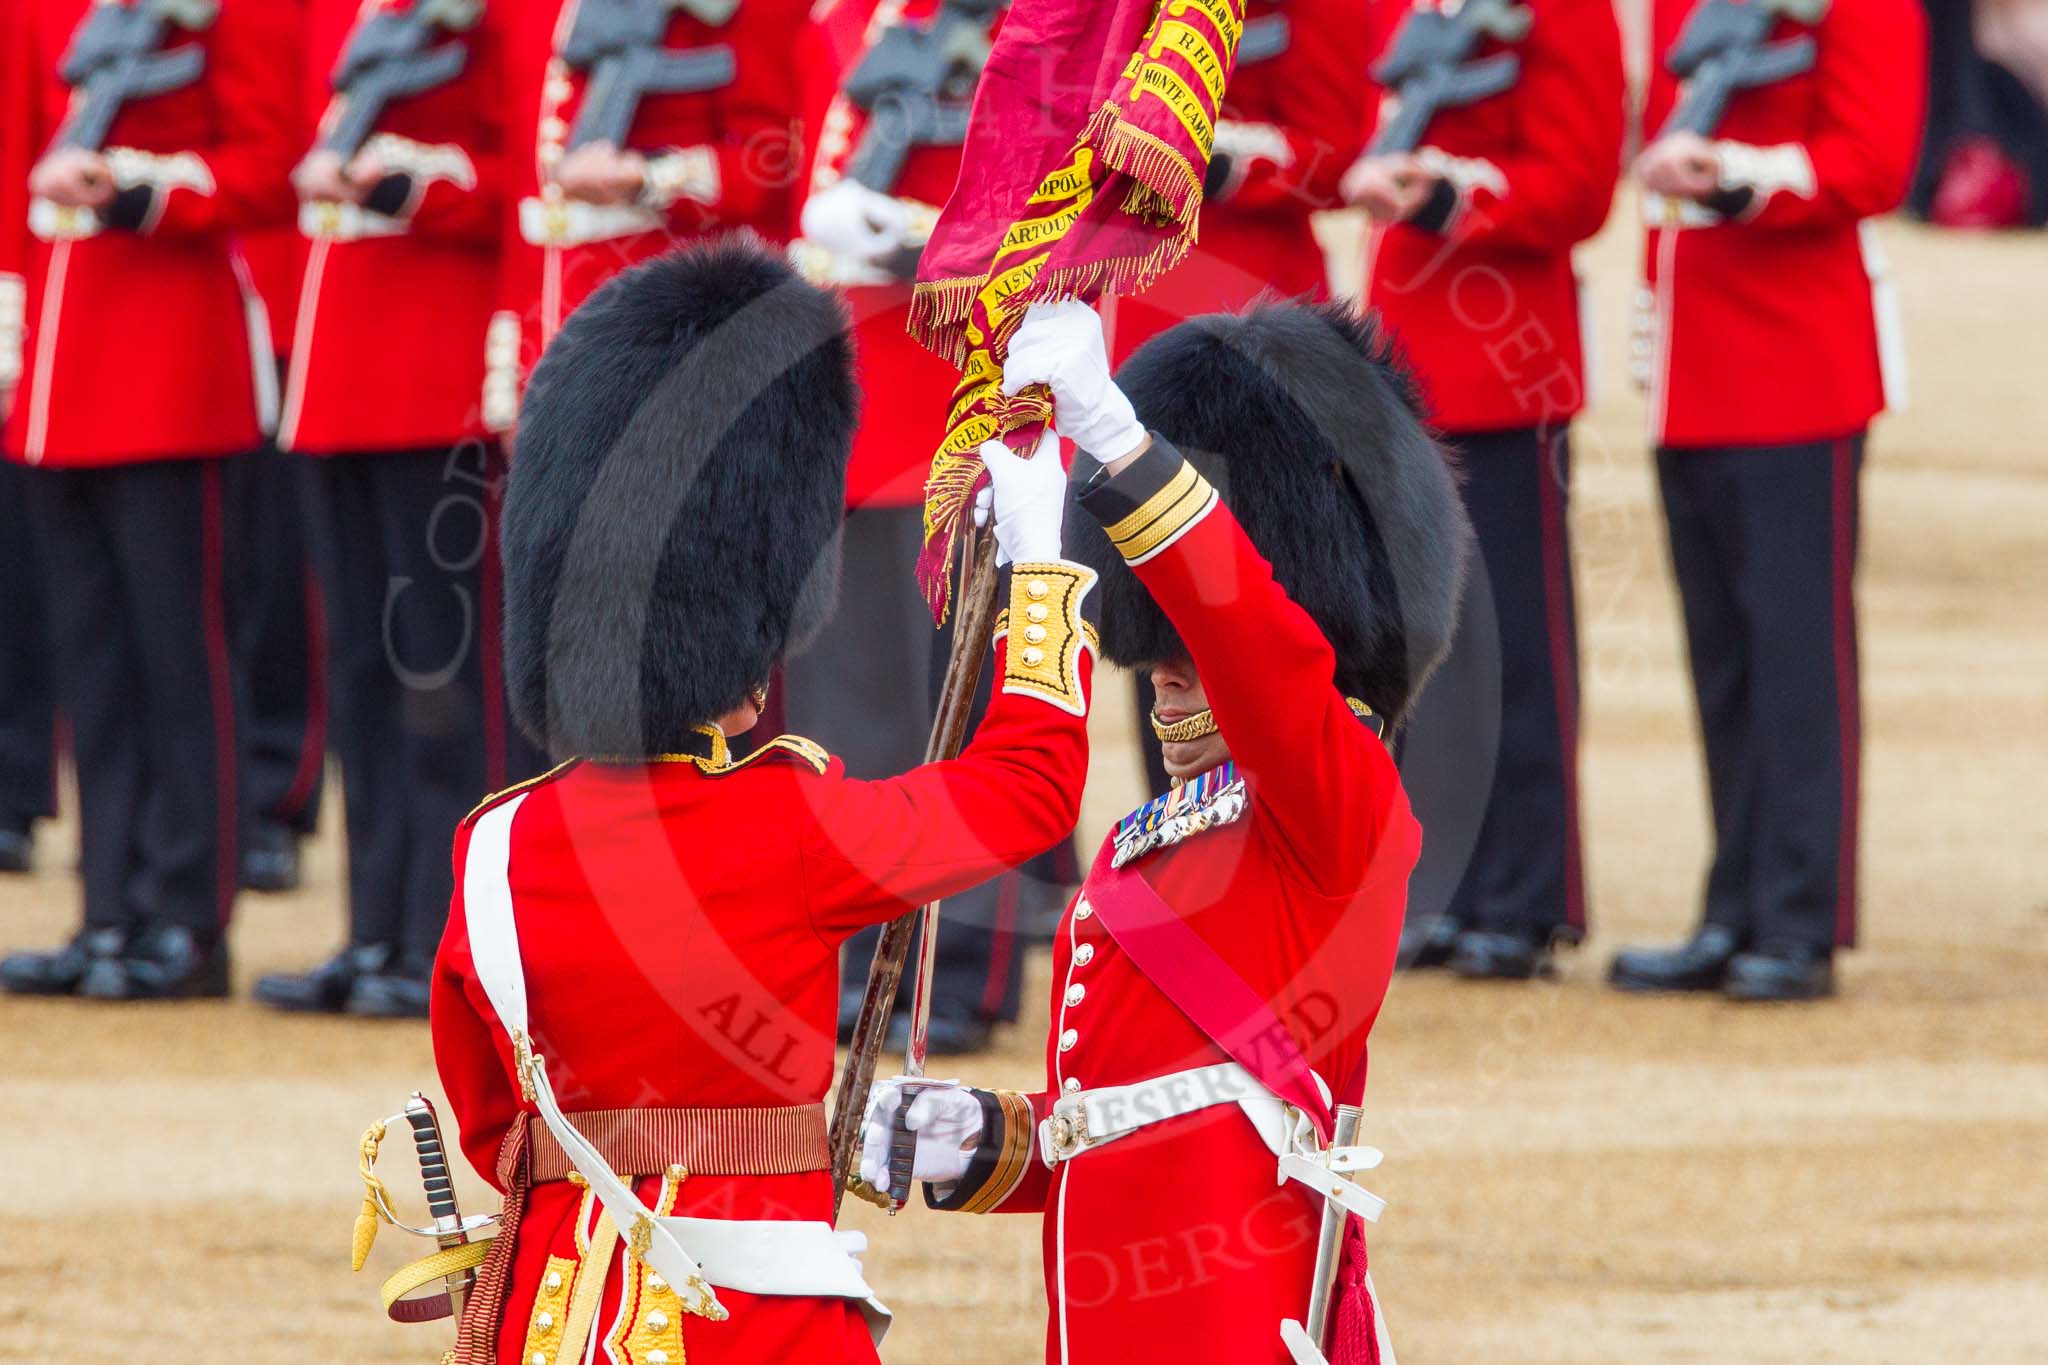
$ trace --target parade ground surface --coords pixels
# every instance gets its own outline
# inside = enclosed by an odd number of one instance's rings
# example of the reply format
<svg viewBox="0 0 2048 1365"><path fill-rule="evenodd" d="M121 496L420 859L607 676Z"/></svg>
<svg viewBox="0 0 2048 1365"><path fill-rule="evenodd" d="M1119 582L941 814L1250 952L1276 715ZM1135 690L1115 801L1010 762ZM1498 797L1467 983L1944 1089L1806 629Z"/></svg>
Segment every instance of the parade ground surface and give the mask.
<svg viewBox="0 0 2048 1365"><path fill-rule="evenodd" d="M1845 961L1842 999L1809 1008L1615 996L1600 978L1617 943L1679 937L1690 925L1704 840L1703 793L1640 408L1622 373L1636 236L1623 226L1586 254L1599 328L1601 395L1580 433L1575 505L1586 686L1584 775L1595 937L1547 986L1474 986L1435 975L1397 980L1375 1034L1365 1137L1389 1154L1368 1184L1392 1202L1372 1241L1375 1273L1405 1365L1478 1362L2018 1362L2048 1356L2048 806L2038 791L2048 764L2048 284L2041 237L1947 237L1894 223L1883 227L1911 331L1915 408L1877 428L1866 490L1864 948ZM356 1134L434 1076L425 1027L278 1017L245 1001L257 973L311 964L333 947L340 925L339 846L331 825L312 850L303 894L244 900L234 939L239 1000L164 1008L0 1001L0 1141L10 1193L0 1214L0 1361L436 1361L451 1338L447 1324L400 1328L380 1315L376 1280L422 1245L387 1230L368 1273L348 1274ZM1042 1358L1037 1220L908 1214L891 1223L862 1208L871 1279L899 1314L887 1359L1007 1364ZM45 831L40 875L0 883L0 942L12 947L60 940L76 915L67 829ZM1046 968L1036 962L1025 1021L959 1072L981 1083L1030 1085L1040 1073ZM1137 794L1124 706L1104 707L1085 839ZM401 1151L388 1174L405 1199L418 1190ZM473 1178L467 1206L489 1206Z"/></svg>

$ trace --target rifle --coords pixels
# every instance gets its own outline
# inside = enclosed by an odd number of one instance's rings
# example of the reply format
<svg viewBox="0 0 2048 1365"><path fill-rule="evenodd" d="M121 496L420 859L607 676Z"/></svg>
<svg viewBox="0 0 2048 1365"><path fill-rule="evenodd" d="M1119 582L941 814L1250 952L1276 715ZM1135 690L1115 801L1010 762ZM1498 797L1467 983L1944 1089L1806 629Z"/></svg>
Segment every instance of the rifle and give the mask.
<svg viewBox="0 0 2048 1365"><path fill-rule="evenodd" d="M206 53L196 44L163 51L159 50L170 26L197 33L210 27L218 14L218 0L142 0L133 6L95 3L75 32L58 68L59 77L75 91L72 105L50 146L71 147L94 152L104 149L114 119L129 100L176 91L196 82L204 72Z"/></svg>
<svg viewBox="0 0 2048 1365"><path fill-rule="evenodd" d="M1520 76L1520 59L1515 53L1501 53L1475 62L1469 56L1487 35L1513 44L1526 36L1533 17L1527 6L1511 0L1468 0L1454 12L1418 8L1404 22L1391 53L1373 72L1374 79L1395 93L1394 109L1376 135L1366 154L1374 156L1412 152L1422 141L1438 111L1474 103L1510 89Z"/></svg>
<svg viewBox="0 0 2048 1365"><path fill-rule="evenodd" d="M1657 135L1661 138L1681 131L1709 137L1724 116L1731 97L1745 89L1772 84L1811 70L1817 58L1817 42L1810 33L1768 45L1765 40L1781 15L1810 26L1818 23L1828 10L1830 0L1703 0L1688 18L1666 59L1667 69L1684 83L1679 101Z"/></svg>
<svg viewBox="0 0 2048 1365"><path fill-rule="evenodd" d="M737 0L582 0L561 55L566 64L587 74L588 86L567 146L572 149L600 141L623 147L640 104L648 94L709 92L727 87L737 78L737 57L731 45L719 44L683 51L666 51L664 41L672 10L683 8L714 24L721 23L737 9Z"/></svg>
<svg viewBox="0 0 2048 1365"><path fill-rule="evenodd" d="M899 24L887 30L848 77L843 90L848 100L870 113L868 125L847 166L846 177L880 193L892 193L911 150L920 146L959 146L965 141L972 95L991 50L989 23L1010 0L945 0L936 15L923 25Z"/></svg>
<svg viewBox="0 0 2048 1365"><path fill-rule="evenodd" d="M319 145L346 161L362 149L388 105L396 99L429 91L454 80L465 69L469 54L467 44L457 41L431 46L437 37L465 32L479 21L484 0L417 0L406 12L380 11L365 18L355 29L332 75L330 84L335 96L330 125Z"/></svg>

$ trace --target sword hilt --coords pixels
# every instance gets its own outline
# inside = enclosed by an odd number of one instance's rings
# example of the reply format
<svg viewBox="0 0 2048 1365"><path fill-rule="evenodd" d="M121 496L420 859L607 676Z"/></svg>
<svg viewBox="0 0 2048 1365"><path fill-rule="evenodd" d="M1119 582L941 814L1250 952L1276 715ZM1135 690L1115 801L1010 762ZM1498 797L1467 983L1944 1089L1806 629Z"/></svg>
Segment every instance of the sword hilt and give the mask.
<svg viewBox="0 0 2048 1365"><path fill-rule="evenodd" d="M899 1094L899 1102L892 1121L888 1161L890 1211L892 1215L906 1205L910 1196L913 1179L916 1145L916 1133L908 1127L907 1118L916 1090L906 1088Z"/></svg>
<svg viewBox="0 0 2048 1365"><path fill-rule="evenodd" d="M437 1238L443 1246L458 1245L466 1241L437 1117L431 1102L416 1092L406 1103L404 1113L411 1130L425 1189L429 1211L436 1225Z"/></svg>

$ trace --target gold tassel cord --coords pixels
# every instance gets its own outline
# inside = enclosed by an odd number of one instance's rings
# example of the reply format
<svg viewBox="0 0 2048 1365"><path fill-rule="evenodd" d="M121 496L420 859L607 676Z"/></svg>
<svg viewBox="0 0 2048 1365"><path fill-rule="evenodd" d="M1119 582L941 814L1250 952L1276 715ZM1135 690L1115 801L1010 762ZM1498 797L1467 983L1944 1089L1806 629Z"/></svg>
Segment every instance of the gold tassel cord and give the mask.
<svg viewBox="0 0 2048 1365"><path fill-rule="evenodd" d="M366 1130L359 1143L359 1173L366 1187L362 1203L354 1223L351 1270L358 1273L365 1264L375 1241L379 1223L383 1217L382 1208L389 1200L389 1192L373 1170L386 1129L384 1122L376 1122Z"/></svg>

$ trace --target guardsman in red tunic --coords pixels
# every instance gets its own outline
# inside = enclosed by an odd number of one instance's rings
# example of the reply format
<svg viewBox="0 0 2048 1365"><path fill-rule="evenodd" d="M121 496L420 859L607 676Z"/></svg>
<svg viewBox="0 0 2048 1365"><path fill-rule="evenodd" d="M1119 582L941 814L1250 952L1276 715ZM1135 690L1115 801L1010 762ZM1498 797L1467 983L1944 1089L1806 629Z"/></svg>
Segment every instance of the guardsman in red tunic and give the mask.
<svg viewBox="0 0 2048 1365"><path fill-rule="evenodd" d="M791 256L809 280L842 288L855 321L864 407L848 477L847 574L854 581L907 582L923 545L923 487L959 371L911 338L907 322L918 255L954 185L972 96L1008 0L836 0L814 12L819 50L803 123L812 144L801 236ZM901 772L921 759L932 724L932 686L950 651L950 631L934 630L929 610L911 594L872 594L845 601L806 651L784 671L781 695L789 725L826 743L855 776L879 776ZM949 899L940 938L931 1024L931 1048L940 1054L979 1051L994 1020L1016 1017L1024 956L1016 927L1021 918L1058 908L1051 857ZM842 1000L842 1034L851 1032L872 955L871 933L848 944ZM908 1020L908 980L897 1019Z"/></svg>
<svg viewBox="0 0 2048 1365"><path fill-rule="evenodd" d="M307 973L265 977L256 998L283 1009L424 1016L430 970L452 889L445 842L478 795L539 769L507 730L499 663L496 525L504 458L480 420L485 337L494 302L505 199L501 90L503 44L516 4L458 0L312 0L304 100L315 133L295 174L307 260L286 387L281 445L308 458L310 528L330 628L334 743L346 781L349 931L344 950Z"/></svg>
<svg viewBox="0 0 2048 1365"><path fill-rule="evenodd" d="M11 463L0 459L0 544L8 544L15 568L0 584L0 873L28 872L33 860L35 821L54 814L52 755L54 708L50 686L40 563L28 507L27 473ZM21 372L24 332L27 174L36 150L27 144L23 124L0 123L0 423L4 423ZM10 5L0 16L0 89L30 79L23 68L22 8Z"/></svg>
<svg viewBox="0 0 2048 1365"><path fill-rule="evenodd" d="M573 315L533 375L506 501L507 660L519 722L567 763L546 777L486 802L456 837L457 896L435 973L435 1056L471 1161L506 1192L506 1215L461 1327L458 1362L582 1361L590 1353L626 1364L873 1360L877 1305L831 1224L833 1205L822 1099L832 1078L839 947L854 932L975 884L1043 850L1072 828L1086 767L1087 652L1080 610L1095 572L1058 558L1066 479L1050 441L1029 461L989 450L997 539L1013 566L1012 617L1034 621L1035 644L995 648L999 689L962 756L884 781L857 781L811 741L783 736L734 763L728 744L759 721L765 679L831 610L856 399L844 308L761 247L742 240L688 248L621 275ZM848 594L914 590L905 582L846 584Z"/></svg>
<svg viewBox="0 0 2048 1365"><path fill-rule="evenodd" d="M1217 129L1198 244L1187 260L1140 297L1116 300L1109 315L1115 356L1126 357L1150 337L1192 315L1243 307L1265 292L1291 298L1328 295L1327 259L1312 230L1313 214L1337 206L1340 179L1358 151L1364 118L1362 73L1367 63L1367 0L1247 0L1245 30Z"/></svg>
<svg viewBox="0 0 2048 1365"><path fill-rule="evenodd" d="M507 51L507 167L512 220L489 347L484 410L494 430L515 426L519 391L527 370L580 302L619 270L693 237L747 226L778 243L792 235L801 146L802 78L798 54L806 50L809 0L522 0Z"/></svg>
<svg viewBox="0 0 2048 1365"><path fill-rule="evenodd" d="M1094 1365L1140 1357L1244 1363L1380 1360L1384 1334L1370 1303L1358 1215L1376 1216L1378 1203L1345 1177L1377 1159L1354 1141L1370 1032L1391 974L1419 832L1385 741L1450 640L1470 535L1445 462L1375 327L1340 305L1279 306L1191 320L1147 344L1111 383L1098 321L1083 305L1034 308L1011 345L1005 384L1050 383L1060 432L1077 443L1075 554L1102 574L1104 657L1150 671L1172 790L1119 822L1056 933L1046 1089L1030 1094L938 1088L919 1093L907 1115L929 1201L943 1209L1043 1214L1049 1362ZM899 1089L885 1081L874 1090L863 1153L864 1179L882 1179Z"/></svg>
<svg viewBox="0 0 2048 1365"><path fill-rule="evenodd" d="M1433 0L1413 6L1373 6L1374 127L1366 152L1345 176L1345 195L1374 219L1368 247L1369 299L1391 329L1463 471L1461 492L1478 537L1484 571L1467 600L1463 630L1404 744L1403 762L1427 833L1412 922L1404 933L1403 964L1450 967L1465 977L1527 978L1547 970L1554 941L1577 941L1586 929L1577 785L1578 672L1569 528L1570 424L1586 403L1587 379L1572 251L1606 220L1623 153L1627 97L1618 27L1610 0Z"/></svg>
<svg viewBox="0 0 2048 1365"><path fill-rule="evenodd" d="M39 157L29 176L26 361L5 435L5 456L33 467L34 515L45 536L58 699L73 725L80 786L86 931L68 948L0 963L0 985L11 991L138 999L227 992L225 930L237 883L236 688L225 608L223 483L262 437L262 399L275 396L272 361L250 335L258 310L233 252L232 236L287 219L298 57L291 8L262 0L23 0L24 79L5 82L0 121L17 127Z"/></svg>
<svg viewBox="0 0 2048 1365"><path fill-rule="evenodd" d="M1808 999L1833 992L1833 950L1855 943L1860 736L1858 649L1853 594L1860 474L1869 422L1903 397L1903 351L1870 220L1903 200L1921 140L1926 66L1924 13L1912 0L1658 0L1652 11L1647 145L1637 164L1649 227L1638 358L1650 387L1651 431L1706 753L1715 841L1696 935L1674 950L1625 949L1610 967L1614 985L1637 990L1720 990L1736 1000Z"/></svg>

